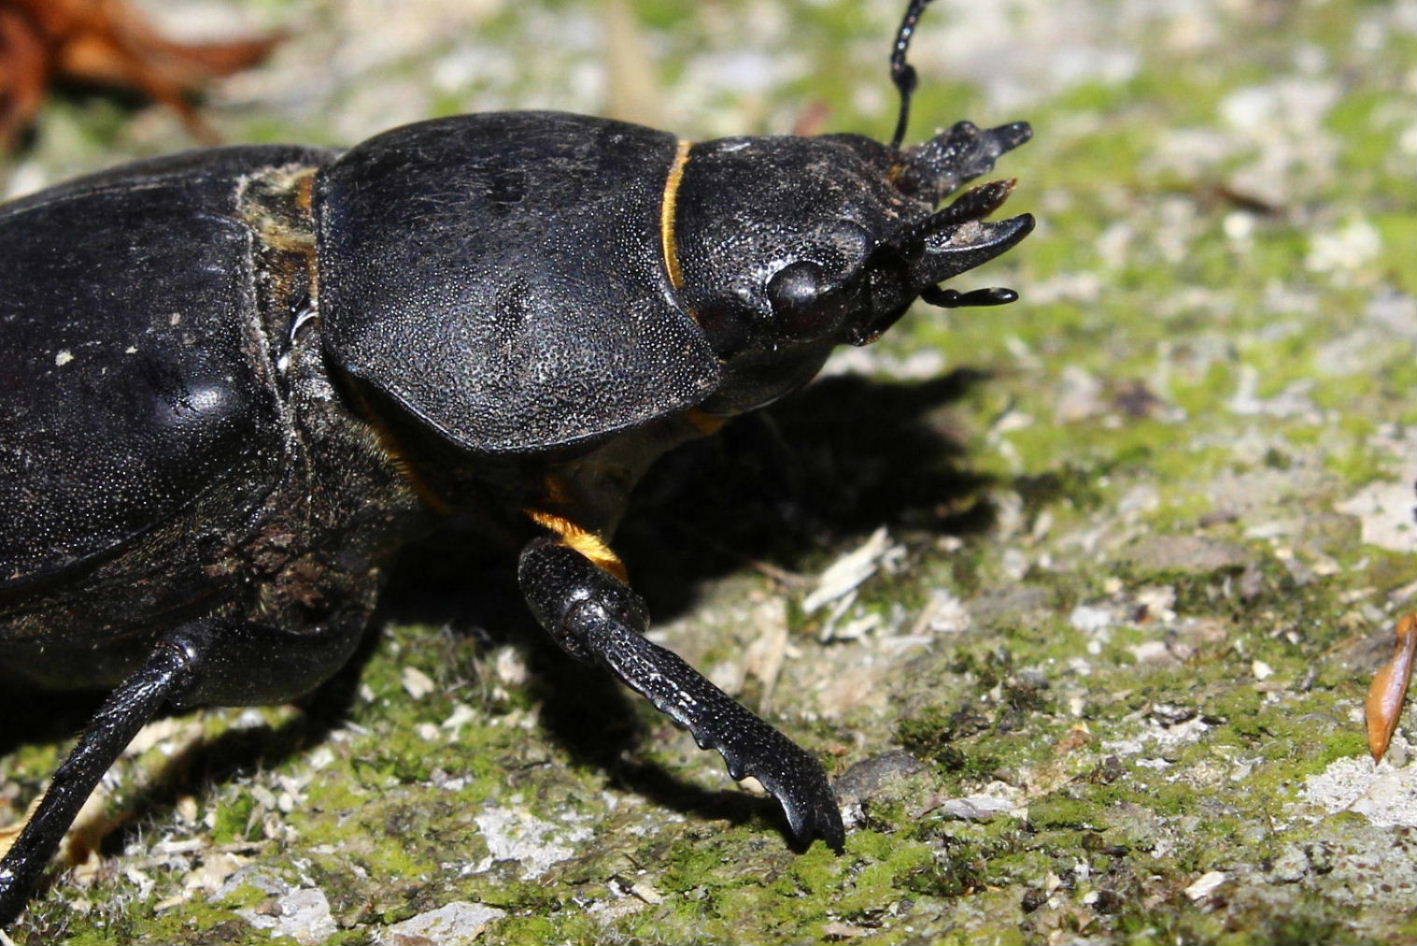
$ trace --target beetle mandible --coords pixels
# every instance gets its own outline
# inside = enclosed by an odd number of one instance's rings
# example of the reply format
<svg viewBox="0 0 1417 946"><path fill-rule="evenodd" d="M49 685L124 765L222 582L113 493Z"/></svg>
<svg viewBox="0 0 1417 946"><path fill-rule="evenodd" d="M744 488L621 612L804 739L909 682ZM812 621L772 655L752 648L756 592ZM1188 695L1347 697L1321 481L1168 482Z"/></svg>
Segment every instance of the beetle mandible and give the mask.
<svg viewBox="0 0 1417 946"><path fill-rule="evenodd" d="M83 801L139 728L163 708L286 702L314 688L346 662L366 627L384 571L399 546L451 515L469 513L518 522L527 534L517 578L535 618L572 657L607 669L723 756L733 779L755 776L780 803L795 837L841 849L845 830L825 771L813 757L642 634L649 618L608 541L639 475L662 453L805 384L836 345L872 342L919 300L946 307L1012 302L1010 289L957 292L938 285L1007 251L1033 229L1030 215L989 222L1013 181L985 183L937 210L942 200L1031 136L1023 122L982 130L964 121L912 147L903 147L915 74L905 55L926 0L910 0L889 59L901 109L889 144L858 135L737 137L692 143L634 124L554 112L490 113L423 122L386 132L343 152L292 146L237 146L143 161L78 179L0 207L0 674L39 686L112 688L0 866L0 925L17 916Z"/></svg>

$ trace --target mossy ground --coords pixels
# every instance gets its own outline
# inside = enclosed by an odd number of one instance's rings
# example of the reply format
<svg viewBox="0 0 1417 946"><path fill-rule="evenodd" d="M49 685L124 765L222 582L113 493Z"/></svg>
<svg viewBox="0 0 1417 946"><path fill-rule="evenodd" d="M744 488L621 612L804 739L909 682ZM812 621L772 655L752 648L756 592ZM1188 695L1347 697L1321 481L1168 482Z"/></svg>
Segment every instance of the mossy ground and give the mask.
<svg viewBox="0 0 1417 946"><path fill-rule="evenodd" d="M118 822L95 869L60 877L9 934L18 943L371 942L397 923L456 902L496 907L483 942L1417 942L1417 856L1410 754L1364 776L1407 786L1378 808L1329 804L1310 779L1365 758L1359 708L1398 613L1414 606L1410 484L1417 467L1417 190L1417 19L1409 2L938 2L921 23L914 56L922 77L912 136L957 119L1032 121L1037 137L1000 168L1021 181L1012 204L1039 217L1038 233L967 284L1018 286L1024 301L999 310L917 311L873 349L845 353L827 379L774 410L781 439L749 422L668 462L649 483L622 542L667 642L828 760L835 775L901 747L918 759L867 782L847 808L855 823L844 856L791 850L772 804L731 788L718 762L651 710L554 652L513 605L507 568L435 553L393 592L385 631L365 659L304 710L216 711L169 721L113 771L100 809ZM895 105L884 62L899 3L632 3L637 28L606 55L599 4L441 4L233 2L252 25L280 24L292 34L272 63L216 91L208 114L230 140L346 143L416 117L498 108L557 107L646 118L690 137L784 131L822 105L827 129L889 133ZM52 102L29 150L6 167L12 191L186 143L172 116L89 97ZM83 715L58 703L5 720L0 821L17 819ZM884 524L893 550L839 616L802 609L808 579ZM292 891L324 896L301 927ZM645 51L650 94L623 76ZM966 819L960 798L997 810Z"/></svg>

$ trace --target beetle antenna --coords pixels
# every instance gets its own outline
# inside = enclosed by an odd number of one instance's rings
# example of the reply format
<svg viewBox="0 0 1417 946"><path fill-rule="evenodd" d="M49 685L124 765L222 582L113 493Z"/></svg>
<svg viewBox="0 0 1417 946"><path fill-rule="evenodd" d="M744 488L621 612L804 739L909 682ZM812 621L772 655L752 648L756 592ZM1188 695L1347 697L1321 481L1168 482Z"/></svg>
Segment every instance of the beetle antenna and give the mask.
<svg viewBox="0 0 1417 946"><path fill-rule="evenodd" d="M903 141L908 124L910 101L917 84L916 70L905 60L916 25L925 8L932 0L910 0L895 38L890 63L891 80L900 93L900 109L897 123L890 147L897 151Z"/></svg>

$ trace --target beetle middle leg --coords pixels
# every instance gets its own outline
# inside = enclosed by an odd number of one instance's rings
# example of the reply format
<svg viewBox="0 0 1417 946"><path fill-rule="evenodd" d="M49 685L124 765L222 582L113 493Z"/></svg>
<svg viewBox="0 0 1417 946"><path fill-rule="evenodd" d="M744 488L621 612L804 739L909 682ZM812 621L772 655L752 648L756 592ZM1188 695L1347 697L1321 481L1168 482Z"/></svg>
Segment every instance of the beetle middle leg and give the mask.
<svg viewBox="0 0 1417 946"><path fill-rule="evenodd" d="M804 843L818 837L839 852L844 846L844 829L835 797L820 763L807 752L720 690L675 654L643 638L649 617L642 599L617 575L618 559L597 562L595 550L576 546L564 539L534 539L521 554L518 580L532 612L561 647L579 660L603 666L691 732L700 748L719 750L734 780L754 776L781 804L794 835Z"/></svg>
<svg viewBox="0 0 1417 946"><path fill-rule="evenodd" d="M0 864L0 926L9 922L24 906L64 835L96 784L140 729L168 702L179 699L191 688L208 653L210 637L196 624L165 635L152 650L146 663L111 694L93 718L74 749L53 776L47 792Z"/></svg>
<svg viewBox="0 0 1417 946"><path fill-rule="evenodd" d="M144 725L166 706L181 708L209 704L234 705L285 702L314 689L345 662L361 637L364 620L344 616L305 634L256 623L208 618L185 624L159 637L142 665L112 692L91 720L0 864L0 927L12 920L25 905L75 817L101 778Z"/></svg>

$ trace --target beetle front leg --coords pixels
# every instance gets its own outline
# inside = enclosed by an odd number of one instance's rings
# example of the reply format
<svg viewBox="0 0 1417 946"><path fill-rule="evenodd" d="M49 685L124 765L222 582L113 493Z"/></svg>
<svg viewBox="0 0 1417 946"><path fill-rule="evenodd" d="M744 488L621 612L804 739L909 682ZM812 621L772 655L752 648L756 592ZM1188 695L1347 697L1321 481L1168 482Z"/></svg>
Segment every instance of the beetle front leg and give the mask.
<svg viewBox="0 0 1417 946"><path fill-rule="evenodd" d="M844 847L844 829L835 796L817 759L724 693L672 652L643 638L649 619L643 601L628 585L570 545L543 538L530 543L520 558L519 583L533 613L548 632L573 657L605 667L690 731L700 747L718 749L735 781L753 775L781 803L794 836L805 844L818 837L839 853Z"/></svg>

